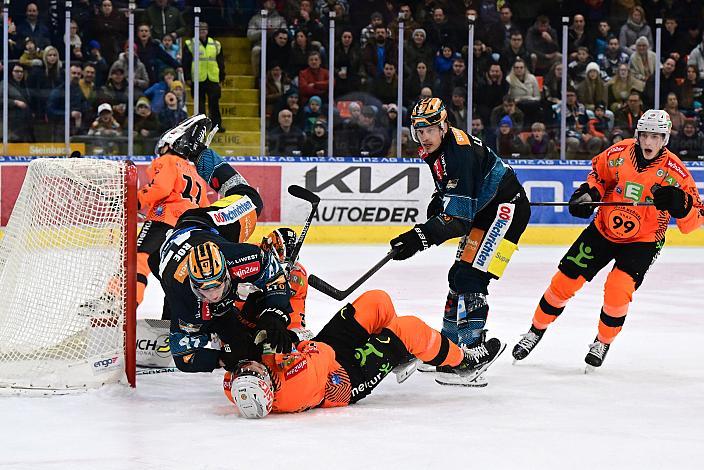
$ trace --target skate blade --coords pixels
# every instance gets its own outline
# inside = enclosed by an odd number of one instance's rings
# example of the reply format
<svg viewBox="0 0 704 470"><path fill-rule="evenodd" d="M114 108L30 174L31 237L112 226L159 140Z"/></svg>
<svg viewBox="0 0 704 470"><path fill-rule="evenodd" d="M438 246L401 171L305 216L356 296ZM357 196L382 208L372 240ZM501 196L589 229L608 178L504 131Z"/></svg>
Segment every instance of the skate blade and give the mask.
<svg viewBox="0 0 704 470"><path fill-rule="evenodd" d="M436 366L428 365L430 364L420 363L417 367L417 371L423 373L432 373L436 372Z"/></svg>
<svg viewBox="0 0 704 470"><path fill-rule="evenodd" d="M597 369L597 368L591 365L586 365L584 372L584 374L588 374L595 373Z"/></svg>
<svg viewBox="0 0 704 470"><path fill-rule="evenodd" d="M464 378L455 374L448 374L442 373L441 376L449 376L447 377L440 377L435 379L436 383L440 385L447 386L456 386L474 388L480 388L488 386L488 381L481 375L477 376L472 380L467 380Z"/></svg>
<svg viewBox="0 0 704 470"><path fill-rule="evenodd" d="M401 384L404 382L418 369L419 359L415 359L405 364L400 365L393 369L394 374L395 372L397 383Z"/></svg>

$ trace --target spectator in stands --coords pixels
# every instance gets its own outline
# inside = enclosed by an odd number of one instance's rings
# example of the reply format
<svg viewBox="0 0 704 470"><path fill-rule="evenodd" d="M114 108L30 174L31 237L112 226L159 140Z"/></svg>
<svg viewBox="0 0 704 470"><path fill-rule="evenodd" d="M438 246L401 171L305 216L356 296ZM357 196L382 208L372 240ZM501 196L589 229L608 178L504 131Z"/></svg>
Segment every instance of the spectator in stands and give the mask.
<svg viewBox="0 0 704 470"><path fill-rule="evenodd" d="M278 125L272 129L267 134L268 155L291 155L294 151L301 152L305 143L305 134L301 129L293 125L293 115L291 111L287 109L283 109L278 114Z"/></svg>
<svg viewBox="0 0 704 470"><path fill-rule="evenodd" d="M289 60L291 53L291 46L289 43L289 37L286 29L279 29L273 33L273 40L267 43L267 69L269 70L277 65L283 70L288 70Z"/></svg>
<svg viewBox="0 0 704 470"><path fill-rule="evenodd" d="M561 63L554 63L544 79L542 94L543 103L548 107L561 104L562 94L561 84L563 68ZM572 81L568 77L568 86L573 85Z"/></svg>
<svg viewBox="0 0 704 470"><path fill-rule="evenodd" d="M291 85L290 79L283 73L282 69L279 65L275 65L267 72L266 85L266 112L267 116L273 116L275 107L281 102L286 92L290 89Z"/></svg>
<svg viewBox="0 0 704 470"><path fill-rule="evenodd" d="M7 85L8 101L8 129L9 133L8 138L8 142L34 142L34 128L32 120L31 99L30 91L27 87L25 77L25 70L23 66L17 63L12 66Z"/></svg>
<svg viewBox="0 0 704 470"><path fill-rule="evenodd" d="M472 51L473 53L473 59L474 77L475 79L484 75L488 71L489 67L495 60L491 52L482 41L481 39L474 39Z"/></svg>
<svg viewBox="0 0 704 470"><path fill-rule="evenodd" d="M592 141L592 137L588 132L588 118L586 109L582 104L578 102L575 87L568 87L566 95L566 110L567 108L566 123L567 128L566 135L566 150L568 157L572 159L579 158L581 153L586 152L591 155L595 155L600 147L602 142L596 140Z"/></svg>
<svg viewBox="0 0 704 470"><path fill-rule="evenodd" d="M650 48L648 40L646 37L642 36L636 40L636 52L631 55L629 62L629 69L633 77L637 82L637 90L642 92L648 79L654 74L656 66L658 60L656 55Z"/></svg>
<svg viewBox="0 0 704 470"><path fill-rule="evenodd" d="M586 72L586 79L576 86L578 99L587 109L594 110L596 104L600 102L606 103L608 96L606 85L601 78L599 66L595 62L591 62L587 65Z"/></svg>
<svg viewBox="0 0 704 470"><path fill-rule="evenodd" d="M300 30L306 35L311 43L315 47L320 48L325 41L325 29L320 19L314 11L310 0L300 0L300 7L296 13L292 18L289 28L293 35Z"/></svg>
<svg viewBox="0 0 704 470"><path fill-rule="evenodd" d="M364 47L362 53L362 60L367 77L372 80L383 77L384 63L395 63L397 55L395 46L393 41L387 37L387 28L382 25L375 27L374 34L374 40L370 40Z"/></svg>
<svg viewBox="0 0 704 470"><path fill-rule="evenodd" d="M447 74L451 71L454 60L462 57L459 53L455 53L450 45L443 45L437 50L433 63L433 68L438 77L440 78Z"/></svg>
<svg viewBox="0 0 704 470"><path fill-rule="evenodd" d="M399 24L400 19L403 19L404 25L404 36L403 40L407 42L411 40L412 35L415 30L421 28L421 24L416 21L413 16L410 2L401 2L399 5L399 15L394 18L389 24L389 28L393 38L398 38Z"/></svg>
<svg viewBox="0 0 704 470"><path fill-rule="evenodd" d="M513 122L509 116L505 116L500 120L499 124L496 147L499 155L503 157L508 158L519 155L525 151L524 143L521 140L515 133L513 127Z"/></svg>
<svg viewBox="0 0 704 470"><path fill-rule="evenodd" d="M163 106L159 116L160 132L163 133L172 128L187 118L188 114L179 106L178 99L174 93L169 91L163 96Z"/></svg>
<svg viewBox="0 0 704 470"><path fill-rule="evenodd" d="M159 76L159 63L163 63L175 69L180 69L181 63L169 55L165 50L161 48L157 42L152 39L150 26L147 24L140 24L137 29L136 54L145 67L148 75L150 84L157 83ZM204 24L200 24L202 29ZM207 23L205 27L207 31Z"/></svg>
<svg viewBox="0 0 704 470"><path fill-rule="evenodd" d="M252 45L251 58L252 69L256 79L259 75L261 50L261 37L263 25L263 18L260 12L254 15L249 21L247 31L247 37ZM278 13L274 0L262 0L262 9L267 10L267 34L270 36L276 31L287 28L286 20Z"/></svg>
<svg viewBox="0 0 704 470"><path fill-rule="evenodd" d="M536 74L542 75L549 70L552 64L561 60L561 56L557 38L557 34L550 24L547 16L541 15L537 17L535 24L528 29L526 36L526 47L529 53L536 55L536 61L534 70Z"/></svg>
<svg viewBox="0 0 704 470"><path fill-rule="evenodd" d="M524 114L516 105L515 100L510 95L506 95L503 99L502 104L494 108L491 113L490 126L495 129L498 128L499 121L505 116L509 116L513 126L519 129L522 129L524 124Z"/></svg>
<svg viewBox="0 0 704 470"><path fill-rule="evenodd" d="M496 139L489 137L490 133L486 130L481 117L477 116L473 116L471 124L471 135L472 135L480 139L484 142L491 148L495 151L495 143Z"/></svg>
<svg viewBox="0 0 704 470"><path fill-rule="evenodd" d="M648 42L648 48L653 42L653 38L651 30L646 20L644 9L639 6L634 6L631 11L628 19L625 24L621 27L620 34L620 42L622 46L636 52L636 41L641 37L645 37Z"/></svg>
<svg viewBox="0 0 704 470"><path fill-rule="evenodd" d="M418 99L420 100L433 97L433 90L429 87L425 87L421 89L420 94Z"/></svg>
<svg viewBox="0 0 704 470"><path fill-rule="evenodd" d="M371 106L367 105L362 108L361 115L359 121L361 133L360 146L360 152L366 153L370 156L385 156L388 152L390 145L390 140L388 139L386 130L379 126L376 117L376 110Z"/></svg>
<svg viewBox="0 0 704 470"><path fill-rule="evenodd" d="M47 46L44 51L43 58L44 67L38 68L34 68L31 73L28 81L28 85L34 102L33 107L34 115L43 120L46 113L46 107L49 95L53 89L60 85L64 80L64 74L62 62L59 58L58 50L52 46Z"/></svg>
<svg viewBox="0 0 704 470"><path fill-rule="evenodd" d="M313 127L316 121L320 119L324 119L323 114L323 104L321 98L318 96L312 96L308 101L307 105L304 108L304 127L303 129L307 136L309 136L313 130Z"/></svg>
<svg viewBox="0 0 704 470"><path fill-rule="evenodd" d="M309 54L315 51L319 52L319 49L314 47L309 43L309 39L304 32L300 31L295 34L294 39L291 45L290 55L288 63L288 68L287 72L288 76L293 78L298 77L299 73L307 67Z"/></svg>
<svg viewBox="0 0 704 470"><path fill-rule="evenodd" d="M669 92L663 101L664 105L664 110L669 114L672 124L671 133L674 137L683 129L686 118L684 114L679 109L679 104L677 94L673 92Z"/></svg>
<svg viewBox="0 0 704 470"><path fill-rule="evenodd" d="M39 10L37 4L33 2L28 2L25 8L25 19L16 23L16 30L18 38L23 44L26 38L31 38L39 49L43 49L51 44L51 32L47 25L39 19Z"/></svg>
<svg viewBox="0 0 704 470"><path fill-rule="evenodd" d="M174 80L170 86L170 91L176 95L180 109L187 111L186 98L186 94L184 84L178 80Z"/></svg>
<svg viewBox="0 0 704 470"><path fill-rule="evenodd" d="M316 11L319 17L324 19L329 17L329 12L334 11L337 15L335 16L340 16L340 12L346 15L349 13L349 5L347 0L317 0L316 5Z"/></svg>
<svg viewBox="0 0 704 470"><path fill-rule="evenodd" d="M425 87L433 87L435 81L435 77L433 72L424 61L421 61L416 64L415 70L409 75L407 80L404 80L404 105L409 108L415 101L420 94L420 90Z"/></svg>
<svg viewBox="0 0 704 470"><path fill-rule="evenodd" d="M88 49L89 53L85 63L94 66L96 73L96 87L104 86L109 74L109 68L105 58L101 55L101 47L98 41L93 40L88 42Z"/></svg>
<svg viewBox="0 0 704 470"><path fill-rule="evenodd" d="M87 117L86 122L90 122L93 119L97 103L97 88L95 80L96 78L96 68L91 64L86 64L83 68L83 75L79 82L79 86L88 104L89 110L91 111Z"/></svg>
<svg viewBox="0 0 704 470"><path fill-rule="evenodd" d="M142 62L137 54L135 52L134 61L134 73L133 80L135 89L137 94L141 94L149 87L150 81L149 75L146 67ZM118 67L127 73L129 69L128 44L126 41L125 46L125 51L120 53L117 60L111 65L109 74L112 75L112 70L117 67ZM137 45L135 43L134 47L136 52Z"/></svg>
<svg viewBox="0 0 704 470"><path fill-rule="evenodd" d="M701 0L674 0L671 4L671 14L675 17L681 19L683 27L687 28L693 25L698 25L702 20L702 4Z"/></svg>
<svg viewBox="0 0 704 470"><path fill-rule="evenodd" d="M577 49L580 47L584 47L589 48L589 42L585 27L585 20L584 16L580 14L577 14L573 16L572 24L568 29L568 49L569 59L573 60L576 59L577 53Z"/></svg>
<svg viewBox="0 0 704 470"><path fill-rule="evenodd" d="M109 103L103 103L98 108L98 116L94 122L91 125L87 135L94 136L112 137L121 135L122 131L119 122L114 117L112 108Z"/></svg>
<svg viewBox="0 0 704 470"><path fill-rule="evenodd" d="M382 126L386 128L387 132L387 137L392 141L394 141L398 121L399 117L398 106L394 103L389 103L382 106L382 110L385 111L385 115L379 120L382 121Z"/></svg>
<svg viewBox="0 0 704 470"><path fill-rule="evenodd" d="M110 64L116 60L127 35L127 24L125 16L114 9L112 0L101 0L99 11L95 17L90 23L92 29L89 36L98 42L101 46L101 53L105 58L106 62Z"/></svg>
<svg viewBox="0 0 704 470"><path fill-rule="evenodd" d="M466 95L467 97L466 89L462 87L455 87L451 94L451 99L446 101L449 105L447 108L448 116L448 120L451 126L467 131L468 129Z"/></svg>
<svg viewBox="0 0 704 470"><path fill-rule="evenodd" d="M110 72L110 77L107 82L100 90L98 94L98 102L111 104L111 112L116 120L123 126L125 125L128 99L127 81L125 77L125 69L120 65L113 67Z"/></svg>
<svg viewBox="0 0 704 470"><path fill-rule="evenodd" d="M386 33L386 37L390 37L391 33L384 25L383 15L379 12L374 11L370 16L370 23L361 30L360 37L360 46L363 50L368 43L373 42L376 35L376 27L384 27Z"/></svg>
<svg viewBox="0 0 704 470"><path fill-rule="evenodd" d="M84 58L82 47L82 39L79 33L79 27L77 22L72 19L70 25L70 36L71 62L83 62Z"/></svg>
<svg viewBox="0 0 704 470"><path fill-rule="evenodd" d="M152 112L151 105L149 99L144 96L138 99L135 107L134 126L134 130L135 142L137 145L136 151L140 154L147 154L152 151L160 134L160 125L156 114Z"/></svg>
<svg viewBox="0 0 704 470"><path fill-rule="evenodd" d="M328 147L327 124L325 120L319 119L314 122L312 131L304 144L302 154L308 156L324 156L328 154Z"/></svg>
<svg viewBox="0 0 704 470"><path fill-rule="evenodd" d="M517 60L514 64L511 71L506 80L509 85L509 93L516 103L526 115L528 124L538 120L541 112L540 102L541 96L538 83L536 77L528 71L526 63L521 60ZM515 126L518 130L523 128Z"/></svg>
<svg viewBox="0 0 704 470"><path fill-rule="evenodd" d="M188 26L184 20L182 13L176 7L169 5L169 0L155 0L145 11L143 20L146 24L151 25L151 32L153 37L161 38L168 34L174 39L185 36L188 30Z"/></svg>
<svg viewBox="0 0 704 470"><path fill-rule="evenodd" d="M184 72L186 80L190 87L193 95L193 80L199 80L199 112L204 113L206 97L208 102L208 114L213 124L219 126L218 133L227 131L222 125L219 102L221 95L221 88L226 76L224 54L220 42L209 36L209 28L207 23L201 21L199 32L199 46L200 50L199 61L199 77L193 75L195 68L193 59L194 55L192 39L186 40L183 57Z"/></svg>
<svg viewBox="0 0 704 470"><path fill-rule="evenodd" d="M667 99L667 95L670 93L678 94L679 90L679 86L676 81L675 74L676 63L674 58L668 57L662 64L660 72L660 96L659 100L660 106L664 105ZM655 72L648 79L646 83L643 97L645 104L648 109L653 108L654 104Z"/></svg>
<svg viewBox="0 0 704 470"><path fill-rule="evenodd" d="M335 96L342 96L346 94L360 89L361 81L362 59L360 50L353 42L354 38L353 33L350 29L344 29L341 34L339 43L335 45Z"/></svg>
<svg viewBox="0 0 704 470"><path fill-rule="evenodd" d="M682 132L677 135L670 146L671 150L679 156L683 161L696 161L700 159L700 156L704 155L704 134L697 129L696 120L692 118L687 118L684 124Z"/></svg>
<svg viewBox="0 0 704 470"><path fill-rule="evenodd" d="M568 75L575 84L580 84L586 77L586 69L591 60L588 49L585 47L579 47L576 52L576 58L568 64Z"/></svg>
<svg viewBox="0 0 704 470"><path fill-rule="evenodd" d="M172 35L167 34L162 37L160 47L171 57L176 60L180 62L182 58L180 48L178 44L175 41ZM166 64L160 61L159 66L160 71L164 68L166 68Z"/></svg>
<svg viewBox="0 0 704 470"><path fill-rule="evenodd" d="M637 81L631 76L629 68L627 64L621 64L618 68L617 74L609 81L608 88L608 102L612 111L615 112L626 105L626 102L631 91L637 88Z"/></svg>
<svg viewBox="0 0 704 470"><path fill-rule="evenodd" d="M493 51L501 51L506 49L510 44L510 37L515 31L519 31L518 25L512 21L513 17L513 13L510 6L506 2L499 8L499 22L491 23L485 28L483 36L485 37L487 45L490 46Z"/></svg>
<svg viewBox="0 0 704 470"><path fill-rule="evenodd" d="M394 132L387 157L396 158L404 157L409 158L416 157L418 154L418 145L412 140L409 127L402 127L401 132L401 155L397 156L396 141L396 136Z"/></svg>
<svg viewBox="0 0 704 470"><path fill-rule="evenodd" d="M680 63L680 60L688 54L692 50L687 48L686 34L679 28L677 19L669 13L664 20L664 27L661 32L661 60L671 57L675 61L676 65Z"/></svg>
<svg viewBox="0 0 704 470"><path fill-rule="evenodd" d="M595 152L601 152L608 147L610 140L609 118L606 115L606 104L603 102L599 102L595 105L594 112L594 117L590 118L588 122L588 132L592 137L590 141L593 149L597 149L597 142L600 142L600 148Z"/></svg>
<svg viewBox="0 0 704 470"><path fill-rule="evenodd" d="M76 64L70 66L70 82L69 86L70 106L70 131L71 135L81 133L84 117L89 109L88 104L84 97L79 85L80 80L82 77L82 70L80 65ZM52 90L48 98L46 113L50 124L51 124L53 141L61 141L64 137L64 117L66 113L65 102L65 88L63 83Z"/></svg>
<svg viewBox="0 0 704 470"><path fill-rule="evenodd" d="M163 69L161 80L155 83L144 91L144 95L148 98L152 112L157 115L160 113L163 108L164 102L163 98L166 92L170 91L171 85L176 78L176 74L175 70L171 68Z"/></svg>
<svg viewBox="0 0 704 470"><path fill-rule="evenodd" d="M467 83L467 72L464 59L460 58L454 59L450 73L447 74L438 78L434 88L435 95L438 96L446 102L450 101L453 93L456 88L461 88L465 90L465 95L466 97Z"/></svg>
<svg viewBox="0 0 704 470"><path fill-rule="evenodd" d="M615 112L615 122L614 126L619 129L628 137L633 137L637 122L643 113L643 109L641 97L637 91L633 90L629 95L625 106Z"/></svg>
<svg viewBox="0 0 704 470"><path fill-rule="evenodd" d="M690 53L687 61L687 65L693 65L698 69L699 79L704 79L704 34L703 32L701 43L694 48Z"/></svg>
<svg viewBox="0 0 704 470"><path fill-rule="evenodd" d="M622 64L628 64L630 56L620 45L619 39L612 35L608 40L608 45L605 52L597 57L597 62L601 69L609 78L613 78L617 74L619 66Z"/></svg>
<svg viewBox="0 0 704 470"><path fill-rule="evenodd" d="M316 51L312 51L308 57L308 67L300 72L298 76L299 95L301 99L305 104L312 95L317 95L324 99L328 96L329 71L321 66L322 59L320 53Z"/></svg>
<svg viewBox="0 0 704 470"><path fill-rule="evenodd" d="M428 41L431 47L439 48L441 46L450 46L454 51L459 47L460 43L459 39L455 32L454 26L448 19L444 8L437 5L433 12L432 22L427 25L425 29L428 35Z"/></svg>
<svg viewBox="0 0 704 470"><path fill-rule="evenodd" d="M23 52L18 62L24 67L28 69L32 67L40 67L44 64L42 59L43 57L43 52L37 49L37 47L34 41L30 36L25 39L25 47Z"/></svg>
<svg viewBox="0 0 704 470"><path fill-rule="evenodd" d="M590 51L599 59L600 57L606 53L610 39L615 36L611 33L611 28L607 20L600 20L598 24L597 31L594 38L589 46Z"/></svg>
<svg viewBox="0 0 704 470"><path fill-rule="evenodd" d="M432 66L433 60L435 56L434 52L426 41L426 33L424 29L419 28L413 31L413 32L411 41L407 41L404 47L404 64L406 68L404 72L406 76L412 75L413 71L418 63L422 62L426 64L426 66Z"/></svg>
<svg viewBox="0 0 704 470"><path fill-rule="evenodd" d="M304 106L301 105L300 98L297 88L292 87L284 95L284 100L280 108L275 110L274 115L278 121L279 112L284 109L291 111L293 117L292 120L292 125L296 126L302 129L305 124L304 113Z"/></svg>
<svg viewBox="0 0 704 470"><path fill-rule="evenodd" d="M397 98L398 78L396 72L396 66L390 62L384 63L383 77L374 80L371 91L374 96L380 100L383 104L396 102Z"/></svg>
<svg viewBox="0 0 704 470"><path fill-rule="evenodd" d="M476 105L478 113L483 122L492 122L491 117L492 110L501 105L504 96L508 95L509 90L509 86L504 77L503 71L498 63L492 63L489 68L486 74L477 81L477 86L482 92L475 94ZM495 121L498 122L499 117Z"/></svg>
<svg viewBox="0 0 704 470"><path fill-rule="evenodd" d="M515 61L519 59L523 60L527 64L531 64L531 68L532 68L534 61L533 61L524 44L523 34L518 30L512 30L510 36L510 41L508 47L502 49L501 58L501 66L504 73L509 73Z"/></svg>
<svg viewBox="0 0 704 470"><path fill-rule="evenodd" d="M10 60L14 60L18 58L19 51L22 47L23 41L17 36L16 26L11 17L8 17L6 21L7 21L8 25L8 56ZM0 54L3 54L4 58L4 44L0 41ZM5 21L5 19L2 10L0 10L0 20ZM1 62L0 64L0 72L3 68Z"/></svg>
<svg viewBox="0 0 704 470"><path fill-rule="evenodd" d="M695 65L688 65L686 68L686 72L685 79L680 88L680 108L692 111L696 100L701 102L704 95L704 82L699 77L699 73Z"/></svg>
<svg viewBox="0 0 704 470"><path fill-rule="evenodd" d="M546 132L546 126L541 122L536 122L531 125L531 132L526 141L525 155L533 158L544 159L554 157L556 154L556 145L555 143Z"/></svg>

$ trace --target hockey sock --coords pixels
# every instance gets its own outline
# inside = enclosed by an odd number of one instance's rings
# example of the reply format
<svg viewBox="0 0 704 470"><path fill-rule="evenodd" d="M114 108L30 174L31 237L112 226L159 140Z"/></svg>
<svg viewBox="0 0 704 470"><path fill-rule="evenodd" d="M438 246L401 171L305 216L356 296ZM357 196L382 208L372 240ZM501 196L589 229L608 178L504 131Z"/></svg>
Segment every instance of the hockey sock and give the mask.
<svg viewBox="0 0 704 470"><path fill-rule="evenodd" d="M604 303L601 311L598 329L598 340L606 344L610 344L622 329L635 288L636 290L635 282L631 276L618 268L614 268L607 277L604 288Z"/></svg>
<svg viewBox="0 0 704 470"><path fill-rule="evenodd" d="M411 316L401 316L393 319L387 327L390 330L400 339L409 353L426 363L433 365L456 365L460 363L463 357L463 353L459 347L417 317Z"/></svg>
<svg viewBox="0 0 704 470"><path fill-rule="evenodd" d="M464 294L459 294L457 302L457 320L458 344L465 345L470 347L474 346L482 341L482 337L488 314L489 308L487 302L486 295L481 293L466 293Z"/></svg>
<svg viewBox="0 0 704 470"><path fill-rule="evenodd" d="M544 330L561 314L570 298L583 286L586 281L584 277L580 276L576 279L569 278L562 271L558 271L553 277L549 286L542 297L534 314L532 323L535 328L539 330Z"/></svg>
<svg viewBox="0 0 704 470"><path fill-rule="evenodd" d="M444 311L443 319L442 334L454 343L458 343L457 320L457 314L456 305L457 307L458 294L451 290L448 293Z"/></svg>

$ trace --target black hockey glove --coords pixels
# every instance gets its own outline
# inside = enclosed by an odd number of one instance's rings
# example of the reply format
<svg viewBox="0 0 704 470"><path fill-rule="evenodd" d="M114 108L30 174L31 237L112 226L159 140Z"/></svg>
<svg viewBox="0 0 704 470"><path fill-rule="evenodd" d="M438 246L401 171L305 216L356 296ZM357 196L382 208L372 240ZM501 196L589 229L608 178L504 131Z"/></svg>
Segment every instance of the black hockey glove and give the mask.
<svg viewBox="0 0 704 470"><path fill-rule="evenodd" d="M587 183L583 183L573 194L570 198L568 208L569 212L572 216L587 219L591 217L596 206L586 203L593 202L598 202L601 200L601 196L599 192L596 188L591 188Z"/></svg>
<svg viewBox="0 0 704 470"><path fill-rule="evenodd" d="M663 211L668 211L673 218L683 218L690 212L693 202L692 196L686 193L680 188L673 186L664 186L656 189L653 193L654 204L657 209Z"/></svg>
<svg viewBox="0 0 704 470"><path fill-rule="evenodd" d="M278 353L290 353L292 349L292 338L287 329L290 319L284 312L276 308L269 307L263 310L257 321L256 330L266 332L266 342L270 345L271 349Z"/></svg>
<svg viewBox="0 0 704 470"><path fill-rule="evenodd" d="M426 234L422 229L420 225L416 225L413 229L403 233L390 241L390 245L396 252L393 258L395 260L404 260L409 258L419 251L429 248L430 242Z"/></svg>
<svg viewBox="0 0 704 470"><path fill-rule="evenodd" d="M444 211L444 207L442 195L438 192L434 193L430 202L427 208L427 218L428 220L436 216Z"/></svg>

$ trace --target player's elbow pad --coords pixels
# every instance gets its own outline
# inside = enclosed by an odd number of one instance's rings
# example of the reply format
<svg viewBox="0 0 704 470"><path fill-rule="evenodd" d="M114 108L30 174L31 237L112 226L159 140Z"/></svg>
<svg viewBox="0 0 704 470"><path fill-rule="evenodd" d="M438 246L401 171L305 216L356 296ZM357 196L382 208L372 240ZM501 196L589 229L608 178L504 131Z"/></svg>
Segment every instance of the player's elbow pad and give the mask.
<svg viewBox="0 0 704 470"><path fill-rule="evenodd" d="M448 216L445 214L440 214L432 218L422 225L422 229L426 234L433 245L439 245L447 240L463 236L467 234L471 227L471 223L459 218Z"/></svg>

